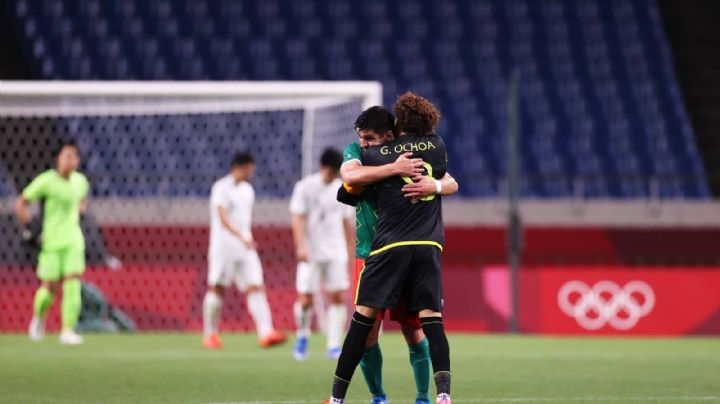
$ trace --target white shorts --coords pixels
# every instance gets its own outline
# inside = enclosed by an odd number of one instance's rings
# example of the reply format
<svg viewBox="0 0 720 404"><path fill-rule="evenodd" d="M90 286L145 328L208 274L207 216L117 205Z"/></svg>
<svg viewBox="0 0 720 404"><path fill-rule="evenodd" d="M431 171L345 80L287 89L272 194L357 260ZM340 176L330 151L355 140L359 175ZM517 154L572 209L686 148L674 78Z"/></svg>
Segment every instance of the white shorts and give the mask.
<svg viewBox="0 0 720 404"><path fill-rule="evenodd" d="M209 268L208 273L208 285L213 286L218 285L227 287L234 281L239 290L244 291L250 286L263 286L263 273L261 263L257 252L253 250L247 250L240 254L209 254L208 259Z"/></svg>
<svg viewBox="0 0 720 404"><path fill-rule="evenodd" d="M335 261L317 262L299 262L297 268L296 285L296 289L299 293L310 294L320 292L320 282L322 281L326 291L333 292L345 290L349 288L349 277L347 260L333 260Z"/></svg>

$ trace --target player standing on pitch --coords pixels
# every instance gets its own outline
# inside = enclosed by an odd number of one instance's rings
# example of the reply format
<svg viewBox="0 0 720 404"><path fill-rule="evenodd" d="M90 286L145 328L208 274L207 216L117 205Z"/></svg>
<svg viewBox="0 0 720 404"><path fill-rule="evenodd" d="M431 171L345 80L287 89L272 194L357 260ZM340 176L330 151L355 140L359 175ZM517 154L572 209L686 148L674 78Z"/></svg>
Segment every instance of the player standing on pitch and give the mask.
<svg viewBox="0 0 720 404"><path fill-rule="evenodd" d="M360 275L356 297L356 309L336 369L330 403L343 403L352 376L363 355L367 338L374 325L379 309L395 307L402 300L408 313L418 312L423 331L428 339L437 392L436 404L450 404L450 363L449 348L442 320L442 290L440 258L444 237L440 195L409 199L403 193L403 187L414 182L412 178L395 176L376 183L378 219L372 250ZM400 137L394 141L379 147L372 147L363 153L362 160L365 165L377 166L390 163L406 152L412 152L414 157L422 159L425 175L436 181L445 175L447 159L444 142L435 132L440 119L440 113L434 105L424 98L408 92L398 98L393 108Z"/></svg>
<svg viewBox="0 0 720 404"><path fill-rule="evenodd" d="M292 215L292 227L298 263L296 279L298 298L294 306L294 311L297 329L297 339L293 355L296 360L303 360L307 358L308 341L311 331L313 296L320 291L321 279L329 296L326 356L331 359L337 359L341 351L340 346L342 334L346 326L347 316L346 293L349 286L348 267L348 257L353 246L352 233L352 219L354 211L336 200L336 192L341 183L339 176L342 156L338 150L326 149L321 155L319 172L303 178L295 185L290 204L290 211Z"/></svg>
<svg viewBox="0 0 720 404"><path fill-rule="evenodd" d="M374 237L377 218L375 195L373 188L366 186L373 182L396 175L413 177L418 181L403 187L406 197L421 198L439 193L446 196L456 193L459 186L448 173L437 183L419 174L422 170L422 160L409 158L410 152L400 156L395 162L380 166L362 166L362 151L372 146L378 146L394 139L395 123L394 115L382 107L376 106L363 111L357 119L354 125L360 141L350 144L345 150L341 173L352 185L344 183L338 192L338 200L356 207L356 245L355 284L369 254ZM413 370L416 387L416 404L429 403L429 373L430 361L428 343L421 329L417 314L408 315L402 306L391 311L390 318L400 323L403 334L408 345L410 362ZM369 336L360 366L370 391L373 395L373 404L381 404L387 402L382 380L382 354L378 341L379 328L385 312L381 311Z"/></svg>
<svg viewBox="0 0 720 404"><path fill-rule="evenodd" d="M263 286L263 271L251 230L251 218L255 195L253 187L249 182L253 175L255 166L252 156L247 153L238 153L233 157L230 173L214 183L211 191L210 210L211 220L208 262L208 289L203 302L203 314L204 330L203 345L210 349L222 349L222 343L219 337L219 325L221 308L225 289L233 283L247 296L247 306L255 323L260 346L267 347L283 343L287 336L273 329L271 312Z"/></svg>
<svg viewBox="0 0 720 404"><path fill-rule="evenodd" d="M61 305L62 329L59 338L61 344L74 345L83 344L83 338L74 329L81 311L81 284L80 279L85 269L85 242L80 225L80 213L85 210L89 186L87 179L83 174L76 171L79 167L80 159L78 147L73 142L64 142L55 153L56 168L48 170L36 177L23 191L16 201L15 208L16 215L23 226L27 226L30 221L29 202L41 201L42 207L42 221L41 250L38 257L37 274L42 283L35 293L33 308L34 312L29 328L29 336L34 341L40 341L44 336L46 315L62 285L63 296Z"/></svg>

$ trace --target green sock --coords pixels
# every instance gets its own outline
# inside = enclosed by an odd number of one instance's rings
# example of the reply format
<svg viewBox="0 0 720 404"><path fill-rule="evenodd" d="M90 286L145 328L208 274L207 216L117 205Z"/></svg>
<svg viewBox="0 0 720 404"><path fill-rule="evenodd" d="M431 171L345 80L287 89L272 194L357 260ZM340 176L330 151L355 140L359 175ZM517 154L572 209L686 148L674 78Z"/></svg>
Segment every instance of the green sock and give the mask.
<svg viewBox="0 0 720 404"><path fill-rule="evenodd" d="M79 317L81 308L81 283L79 279L70 279L63 282L63 296L61 308L63 330L74 329Z"/></svg>
<svg viewBox="0 0 720 404"><path fill-rule="evenodd" d="M37 289L34 298L34 315L42 319L44 319L50 306L52 305L54 298L53 294L45 287L41 287Z"/></svg>
<svg viewBox="0 0 720 404"><path fill-rule="evenodd" d="M420 400L429 401L430 369L430 358L428 341L425 337L422 341L415 345L408 345L410 362L413 370L417 393L416 394L416 400Z"/></svg>
<svg viewBox="0 0 720 404"><path fill-rule="evenodd" d="M381 350L379 344L366 348L360 364L361 369L371 394L376 395L385 394L385 393L382 381L382 369L383 359Z"/></svg>

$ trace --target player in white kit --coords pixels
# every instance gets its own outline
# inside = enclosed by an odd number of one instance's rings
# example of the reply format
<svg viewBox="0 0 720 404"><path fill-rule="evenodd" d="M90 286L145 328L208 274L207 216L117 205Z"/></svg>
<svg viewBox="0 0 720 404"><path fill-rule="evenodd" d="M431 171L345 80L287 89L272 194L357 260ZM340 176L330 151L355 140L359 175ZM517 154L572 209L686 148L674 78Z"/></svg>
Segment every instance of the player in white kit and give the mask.
<svg viewBox="0 0 720 404"><path fill-rule="evenodd" d="M296 284L298 298L294 306L294 311L297 328L297 340L293 354L296 360L303 360L307 358L308 339L311 333L311 324L313 301L313 296L320 291L321 280L329 298L329 306L327 312L327 358L337 359L341 350L341 340L347 319L346 292L349 287L348 260L350 251L354 251L353 221L355 214L354 209L338 202L336 198L337 190L343 182L339 179L339 172L342 161L341 153L333 149L326 149L321 156L319 172L305 177L296 184L291 198L290 209L292 216L292 226L298 262Z"/></svg>
<svg viewBox="0 0 720 404"><path fill-rule="evenodd" d="M252 156L247 153L237 153L233 159L230 173L214 183L212 187L210 205L211 224L208 260L208 289L203 302L203 315L204 329L203 346L212 349L222 349L222 343L219 337L219 325L221 308L225 289L234 283L239 290L246 293L248 309L255 323L260 345L265 348L286 341L286 336L273 328L271 312L263 286L263 271L251 230L251 218L255 195L253 187L249 182L254 172L255 166Z"/></svg>

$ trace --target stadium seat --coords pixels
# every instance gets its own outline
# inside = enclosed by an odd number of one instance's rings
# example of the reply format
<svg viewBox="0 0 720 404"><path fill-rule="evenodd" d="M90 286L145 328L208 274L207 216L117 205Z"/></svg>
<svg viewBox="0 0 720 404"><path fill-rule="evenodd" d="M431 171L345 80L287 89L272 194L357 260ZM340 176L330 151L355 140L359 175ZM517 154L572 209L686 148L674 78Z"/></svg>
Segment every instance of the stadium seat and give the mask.
<svg viewBox="0 0 720 404"><path fill-rule="evenodd" d="M408 88L438 103L445 117L440 129L449 146L451 166L465 196L497 196L506 150L508 79L514 68L520 73L523 156L524 175L530 178L529 197L566 197L573 193L571 183L585 183L585 197L645 198L652 178L660 178L661 197L707 198L709 194L702 165L675 78L671 57L655 3L637 0L611 4L602 0L543 2L529 0L440 2L420 0L397 3L388 0L367 4L341 0L324 3L288 0L193 2L127 0L122 2L43 0L36 2L21 0L14 3L15 30L25 45L28 61L38 79L241 80L381 80L387 105ZM164 154L182 152L187 136L162 144ZM152 177L154 169L143 164L153 157L138 157L140 174ZM206 192L202 184L183 184L178 192ZM232 147L228 140L219 141L211 147ZM477 163L452 163L476 156ZM214 176L222 172L209 170L205 175ZM113 183L97 180L111 188ZM78 133L80 137L98 134Z"/></svg>

